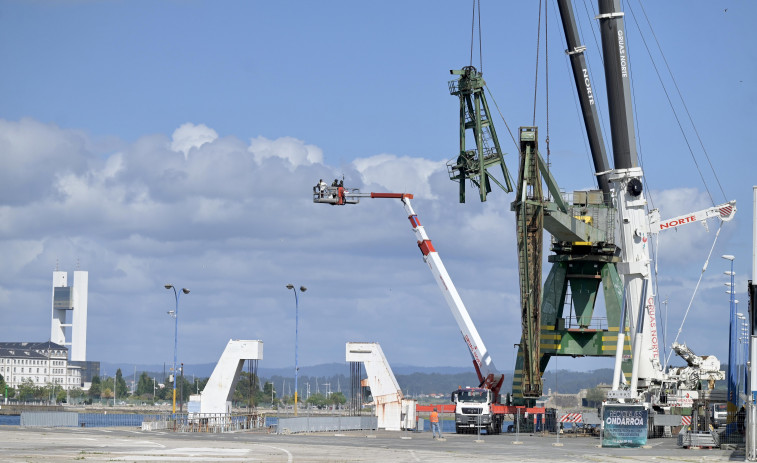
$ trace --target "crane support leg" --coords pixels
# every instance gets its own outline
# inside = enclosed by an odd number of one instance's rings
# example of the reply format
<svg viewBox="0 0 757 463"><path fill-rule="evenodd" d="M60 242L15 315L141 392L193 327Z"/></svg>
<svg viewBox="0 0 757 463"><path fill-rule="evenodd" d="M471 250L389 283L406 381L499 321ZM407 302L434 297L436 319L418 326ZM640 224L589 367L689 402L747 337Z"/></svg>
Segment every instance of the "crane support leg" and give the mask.
<svg viewBox="0 0 757 463"><path fill-rule="evenodd" d="M540 338L538 366L539 379L543 375L551 358L557 356L583 357L588 356L616 356L623 296L622 292L623 286L614 262L601 262L612 258L596 256L592 259L553 255L549 258L553 264L544 286L540 320ZM526 406L535 400L523 390L525 372L523 349L519 348L513 381L513 404ZM630 359L631 349L630 338L626 332L622 343L624 351L622 369L626 379L630 379L632 365ZM594 307L601 283L606 307L606 320L595 320ZM566 301L570 289L570 300ZM521 346L526 343L522 339Z"/></svg>

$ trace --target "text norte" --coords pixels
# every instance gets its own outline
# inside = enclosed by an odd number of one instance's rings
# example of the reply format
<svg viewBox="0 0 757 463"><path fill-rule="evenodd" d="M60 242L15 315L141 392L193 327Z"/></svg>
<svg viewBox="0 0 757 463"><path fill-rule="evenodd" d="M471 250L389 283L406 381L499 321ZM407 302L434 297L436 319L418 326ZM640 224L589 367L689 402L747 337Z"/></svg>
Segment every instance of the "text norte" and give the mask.
<svg viewBox="0 0 757 463"><path fill-rule="evenodd" d="M694 215L682 218L670 220L664 223L660 223L660 229L664 229L696 221L696 217Z"/></svg>

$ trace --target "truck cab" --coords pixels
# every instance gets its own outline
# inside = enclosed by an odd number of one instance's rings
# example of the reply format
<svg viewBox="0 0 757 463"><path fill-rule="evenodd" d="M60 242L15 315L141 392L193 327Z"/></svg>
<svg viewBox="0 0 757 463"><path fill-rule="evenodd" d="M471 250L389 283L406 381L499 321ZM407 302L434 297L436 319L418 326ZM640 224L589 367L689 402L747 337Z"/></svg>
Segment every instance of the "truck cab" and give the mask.
<svg viewBox="0 0 757 463"><path fill-rule="evenodd" d="M710 412L712 427L716 428L727 423L727 405L724 403L711 403L710 406Z"/></svg>
<svg viewBox="0 0 757 463"><path fill-rule="evenodd" d="M485 430L487 434L499 434L502 429L503 415L493 413L493 405L496 401L491 390L483 388L460 388L451 394L451 400L455 405L455 424L457 433L474 433Z"/></svg>

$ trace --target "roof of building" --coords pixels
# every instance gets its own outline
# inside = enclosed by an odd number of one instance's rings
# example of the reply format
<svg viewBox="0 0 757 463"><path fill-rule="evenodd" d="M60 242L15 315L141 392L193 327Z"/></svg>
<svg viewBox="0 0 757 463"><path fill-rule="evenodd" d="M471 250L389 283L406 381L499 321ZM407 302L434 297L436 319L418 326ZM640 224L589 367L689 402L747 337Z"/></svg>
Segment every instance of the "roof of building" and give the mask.
<svg viewBox="0 0 757 463"><path fill-rule="evenodd" d="M7 358L23 358L46 359L53 353L60 355L67 355L68 347L49 341L43 342L0 342L0 357Z"/></svg>

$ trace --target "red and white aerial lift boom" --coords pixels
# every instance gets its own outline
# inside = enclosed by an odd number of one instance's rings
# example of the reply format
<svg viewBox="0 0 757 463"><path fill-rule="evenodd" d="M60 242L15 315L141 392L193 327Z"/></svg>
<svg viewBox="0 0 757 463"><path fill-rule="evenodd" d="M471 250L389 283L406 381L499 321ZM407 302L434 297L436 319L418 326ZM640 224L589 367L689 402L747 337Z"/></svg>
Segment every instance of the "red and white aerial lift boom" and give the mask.
<svg viewBox="0 0 757 463"><path fill-rule="evenodd" d="M416 238L418 246L423 255L424 262L428 265L456 321L473 360L474 366L482 386L493 391L498 396L503 380L503 375L499 373L443 263L411 205L412 194L404 193L362 193L355 189L347 189L342 186L330 186L320 183L314 187L313 202L336 205L357 204L360 198L379 198L400 199L404 207Z"/></svg>
<svg viewBox="0 0 757 463"><path fill-rule="evenodd" d="M349 189L340 184L327 185L321 181L314 187L313 202L335 205L358 204L360 198L379 198L400 199L404 207L425 262L429 267L456 321L471 355L480 383L479 388L473 388L469 391L461 390L456 396L456 422L458 431L464 426L484 427L490 432L501 432L503 416L501 411L495 412L495 404L499 406L499 392L505 376L498 371L444 265L411 205L412 194L404 193L362 193L356 189ZM481 398L483 393L486 400L476 399L477 413L463 413L463 407L460 406L468 395Z"/></svg>

